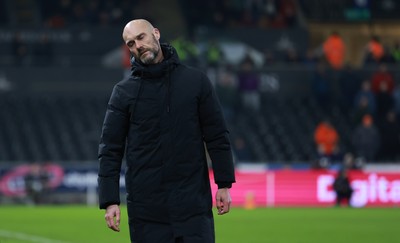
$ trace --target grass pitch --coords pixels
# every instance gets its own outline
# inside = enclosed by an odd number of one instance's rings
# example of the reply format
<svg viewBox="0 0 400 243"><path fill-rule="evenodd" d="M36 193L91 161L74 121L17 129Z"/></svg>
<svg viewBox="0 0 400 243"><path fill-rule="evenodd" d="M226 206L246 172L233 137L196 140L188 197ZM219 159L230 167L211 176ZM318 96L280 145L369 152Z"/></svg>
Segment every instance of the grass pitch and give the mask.
<svg viewBox="0 0 400 243"><path fill-rule="evenodd" d="M395 243L399 243L400 215L400 208L363 208L359 209L349 208L262 208L251 210L246 210L239 208L233 208L229 214L221 216L215 215L217 243ZM93 207L77 206L42 206L38 207L6 206L0 206L0 243L27 243L31 242L50 243L110 243L129 242L126 208L122 208L123 212L121 226L121 232L115 233L107 228L104 219L104 212Z"/></svg>

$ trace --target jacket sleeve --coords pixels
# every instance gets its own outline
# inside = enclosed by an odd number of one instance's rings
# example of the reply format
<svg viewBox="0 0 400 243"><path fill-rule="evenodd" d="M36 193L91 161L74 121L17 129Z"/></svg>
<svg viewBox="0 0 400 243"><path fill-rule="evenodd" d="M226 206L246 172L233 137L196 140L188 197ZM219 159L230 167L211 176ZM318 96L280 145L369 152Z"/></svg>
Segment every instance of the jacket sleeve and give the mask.
<svg viewBox="0 0 400 243"><path fill-rule="evenodd" d="M127 110L121 102L121 96L119 91L118 93L118 86L115 86L112 93L108 104L102 129L102 132L99 147L98 157L99 161L98 183L99 195L99 205L101 209L103 209L112 204L120 204L119 185L121 166L125 150L125 143L129 125L129 118Z"/></svg>
<svg viewBox="0 0 400 243"><path fill-rule="evenodd" d="M235 181L234 167L231 146L229 138L229 134L218 98L210 81L205 75L203 75L202 88L199 109L200 119L202 130L204 140L206 144L207 150L211 159L214 173L215 183L218 184L218 188L226 187L230 188Z"/></svg>

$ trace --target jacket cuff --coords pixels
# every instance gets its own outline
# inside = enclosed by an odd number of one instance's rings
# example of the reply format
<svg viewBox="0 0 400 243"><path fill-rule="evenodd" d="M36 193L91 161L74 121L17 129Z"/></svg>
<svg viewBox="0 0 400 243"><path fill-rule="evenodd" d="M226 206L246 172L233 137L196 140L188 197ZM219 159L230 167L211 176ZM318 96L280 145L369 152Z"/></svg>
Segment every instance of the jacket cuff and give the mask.
<svg viewBox="0 0 400 243"><path fill-rule="evenodd" d="M218 188L218 189L225 188L231 188L232 187L232 183L228 182L219 182L218 184L217 182Z"/></svg>
<svg viewBox="0 0 400 243"><path fill-rule="evenodd" d="M109 205L116 204L120 204L119 186L119 182L118 178L109 178L99 177L98 180L98 185L99 205L100 209L106 209Z"/></svg>

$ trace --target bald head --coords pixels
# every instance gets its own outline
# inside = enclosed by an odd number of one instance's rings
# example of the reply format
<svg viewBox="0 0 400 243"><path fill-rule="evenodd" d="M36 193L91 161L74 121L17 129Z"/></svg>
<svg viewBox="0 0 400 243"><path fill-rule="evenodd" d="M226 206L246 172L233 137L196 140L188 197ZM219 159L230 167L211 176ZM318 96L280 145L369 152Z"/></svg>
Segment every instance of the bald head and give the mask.
<svg viewBox="0 0 400 243"><path fill-rule="evenodd" d="M153 25L148 21L144 19L136 19L127 23L123 31L122 36L125 43L135 58L135 60L139 60L145 64L153 64L162 61L163 57L159 41L160 37L160 33L158 29L153 27Z"/></svg>
<svg viewBox="0 0 400 243"><path fill-rule="evenodd" d="M152 24L148 21L144 19L134 19L136 20L132 20L125 25L122 36L124 40L131 33L137 31L144 31L151 32L155 29Z"/></svg>

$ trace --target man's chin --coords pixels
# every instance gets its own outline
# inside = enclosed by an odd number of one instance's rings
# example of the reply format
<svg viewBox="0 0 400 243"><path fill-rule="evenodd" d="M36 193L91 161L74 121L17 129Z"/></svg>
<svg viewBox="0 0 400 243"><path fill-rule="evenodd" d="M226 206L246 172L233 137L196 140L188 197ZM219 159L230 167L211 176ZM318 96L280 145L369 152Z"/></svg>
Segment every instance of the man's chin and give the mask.
<svg viewBox="0 0 400 243"><path fill-rule="evenodd" d="M153 58L151 54L151 52L150 54L147 50L146 52L142 53L140 57L140 61L144 64L150 64Z"/></svg>
<svg viewBox="0 0 400 243"><path fill-rule="evenodd" d="M154 64L154 58L150 57L146 57L148 58L142 58L140 59L143 64Z"/></svg>

